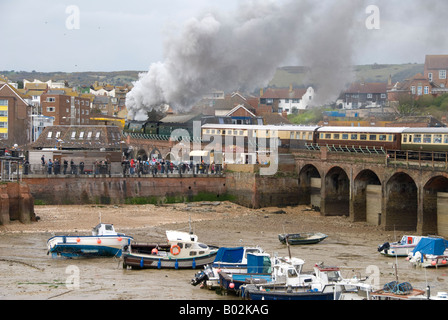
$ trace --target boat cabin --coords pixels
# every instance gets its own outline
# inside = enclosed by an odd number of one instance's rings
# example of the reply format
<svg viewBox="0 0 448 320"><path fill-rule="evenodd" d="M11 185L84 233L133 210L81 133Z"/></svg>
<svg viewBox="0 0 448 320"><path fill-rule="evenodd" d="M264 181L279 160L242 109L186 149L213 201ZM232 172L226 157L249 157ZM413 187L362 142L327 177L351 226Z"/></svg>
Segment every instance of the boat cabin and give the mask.
<svg viewBox="0 0 448 320"><path fill-rule="evenodd" d="M327 283L328 283L340 281L344 278L342 278L340 269L337 267L325 266L320 264L316 264L314 267L314 271L317 278L321 279L322 282Z"/></svg>
<svg viewBox="0 0 448 320"><path fill-rule="evenodd" d="M92 229L92 236L112 235L117 235L117 233L115 231L113 224L100 223Z"/></svg>
<svg viewBox="0 0 448 320"><path fill-rule="evenodd" d="M170 246L170 251L171 255L177 258L193 258L196 256L200 256L209 253L210 247L203 243L198 242L198 238L197 235L191 233L176 231L166 231L167 239Z"/></svg>

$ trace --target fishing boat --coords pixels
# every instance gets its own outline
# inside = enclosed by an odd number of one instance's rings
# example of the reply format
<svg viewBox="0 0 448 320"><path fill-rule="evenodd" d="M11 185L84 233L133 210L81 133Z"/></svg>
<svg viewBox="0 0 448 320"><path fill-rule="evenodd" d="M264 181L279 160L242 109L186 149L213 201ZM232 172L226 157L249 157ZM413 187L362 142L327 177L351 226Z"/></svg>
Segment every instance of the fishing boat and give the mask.
<svg viewBox="0 0 448 320"><path fill-rule="evenodd" d="M247 271L243 272L233 273L227 270L225 271L221 270L217 272L219 279L219 284L222 289L229 293L239 294L240 286L250 283L267 283L275 280L275 276L272 272L272 262L269 254L263 252L261 253L251 253L247 254Z"/></svg>
<svg viewBox="0 0 448 320"><path fill-rule="evenodd" d="M309 233L305 233L279 234L278 237L281 243L286 244L286 242L291 245L296 245L315 244L320 242L328 237L327 235L319 232L315 233Z"/></svg>
<svg viewBox="0 0 448 320"><path fill-rule="evenodd" d="M249 284L242 288L242 298L249 300L334 300L334 294L332 286L327 286L322 290L315 290L305 287L298 287L278 288L275 287L271 288L266 288L262 285Z"/></svg>
<svg viewBox="0 0 448 320"><path fill-rule="evenodd" d="M399 241L390 243L386 242L378 246L378 251L382 254L386 256L393 257L407 257L417 245L422 237L421 236L405 235Z"/></svg>
<svg viewBox="0 0 448 320"><path fill-rule="evenodd" d="M53 257L58 256L71 258L76 257L88 257L111 256L121 257L122 252L122 248L130 243L133 238L124 234L118 233L115 230L113 224L105 223L100 223L92 229L92 235L87 236L79 235L62 235L54 236L47 240L47 255L51 253Z"/></svg>
<svg viewBox="0 0 448 320"><path fill-rule="evenodd" d="M139 269L155 268L160 269L168 268L171 269L195 269L193 268L204 266L213 262L218 251L218 247L198 242L198 236L190 232L167 230L166 235L168 240L167 244L146 244L132 243L125 247L122 254L123 268L129 267Z"/></svg>
<svg viewBox="0 0 448 320"><path fill-rule="evenodd" d="M442 238L430 237L422 237L422 238L412 252L408 254L407 260L415 266L422 267L438 267L447 266L448 256L448 240Z"/></svg>
<svg viewBox="0 0 448 320"><path fill-rule="evenodd" d="M247 258L248 254L260 253L264 253L263 249L257 246L253 247L220 247L213 262L205 266L203 270L196 273L194 278L190 281L193 286L200 285L209 289L219 288L219 272L236 273L243 273L247 272Z"/></svg>

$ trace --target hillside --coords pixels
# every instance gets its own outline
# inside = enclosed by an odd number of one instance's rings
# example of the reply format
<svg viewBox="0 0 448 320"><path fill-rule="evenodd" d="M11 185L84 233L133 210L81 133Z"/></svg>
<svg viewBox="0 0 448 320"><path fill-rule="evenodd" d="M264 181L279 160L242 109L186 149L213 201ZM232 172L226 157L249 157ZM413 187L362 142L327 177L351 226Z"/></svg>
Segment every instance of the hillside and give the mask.
<svg viewBox="0 0 448 320"><path fill-rule="evenodd" d="M418 73L423 73L424 68L424 64L401 64L385 65L375 64L373 65L359 65L354 67L353 69L355 81L363 80L367 82L387 82L390 74L392 78L392 82L402 81L413 76ZM270 82L268 86L281 88L282 87L288 87L291 83L295 87L301 87L313 84L307 83L307 75L308 69L304 67L287 66L285 67L278 68L276 74Z"/></svg>
<svg viewBox="0 0 448 320"><path fill-rule="evenodd" d="M141 71L91 72L79 72L75 73L55 72L42 72L34 71L30 72L22 71L0 71L0 75L6 76L12 82L27 80L32 81L36 79L43 81L53 80L54 81L67 81L70 86L91 86L96 80L99 83L106 83L119 86L127 84L132 86L132 82L138 80L138 75ZM393 82L401 81L418 73L423 73L423 64L403 64L383 65L375 64L373 65L363 65L355 66L353 69L356 80L363 80L367 82L387 82L390 74ZM292 66L280 67L269 84L270 87L289 87L290 83L295 87L303 87L311 84L306 82L308 69L306 67Z"/></svg>
<svg viewBox="0 0 448 320"><path fill-rule="evenodd" d="M138 74L142 71L128 71L106 72L78 72L74 73L56 72L42 72L34 71L30 72L22 71L0 71L0 75L6 76L10 81L14 82L26 80L31 81L35 79L42 81L46 81L50 80L55 81L67 81L70 87L81 86L89 86L98 81L98 83L106 83L117 86L122 86L126 84L132 85L132 82L138 80Z"/></svg>

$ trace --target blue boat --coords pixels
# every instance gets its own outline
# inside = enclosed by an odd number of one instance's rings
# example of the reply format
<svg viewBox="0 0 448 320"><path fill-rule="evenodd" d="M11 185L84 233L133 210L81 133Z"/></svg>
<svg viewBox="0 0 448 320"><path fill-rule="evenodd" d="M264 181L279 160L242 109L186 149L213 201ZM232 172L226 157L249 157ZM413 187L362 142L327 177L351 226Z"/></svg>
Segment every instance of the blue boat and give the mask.
<svg viewBox="0 0 448 320"><path fill-rule="evenodd" d="M134 239L130 236L116 232L112 224L105 223L101 223L92 229L92 235L88 236L78 235L66 235L54 236L47 240L47 255L51 253L53 257L59 256L68 258L81 257L98 257L107 256L112 257L114 256L119 257L121 256L123 247L130 244L130 240Z"/></svg>
<svg viewBox="0 0 448 320"><path fill-rule="evenodd" d="M442 238L430 237L423 237L407 258L413 265L423 267L431 267L448 266L448 240Z"/></svg>
<svg viewBox="0 0 448 320"><path fill-rule="evenodd" d="M272 281L272 264L271 259L269 254L265 253L248 253L247 256L247 272L241 273L234 273L222 271L218 272L219 277L219 281L220 287L228 292L239 293L240 287L245 284L252 283L266 283Z"/></svg>
<svg viewBox="0 0 448 320"><path fill-rule="evenodd" d="M224 272L233 274L238 273L247 273L247 258L248 254L264 253L263 249L257 246L255 247L220 247L213 262L213 263L206 265L203 271L199 271L191 281L191 284L195 286L201 284L210 289L219 288L219 272Z"/></svg>

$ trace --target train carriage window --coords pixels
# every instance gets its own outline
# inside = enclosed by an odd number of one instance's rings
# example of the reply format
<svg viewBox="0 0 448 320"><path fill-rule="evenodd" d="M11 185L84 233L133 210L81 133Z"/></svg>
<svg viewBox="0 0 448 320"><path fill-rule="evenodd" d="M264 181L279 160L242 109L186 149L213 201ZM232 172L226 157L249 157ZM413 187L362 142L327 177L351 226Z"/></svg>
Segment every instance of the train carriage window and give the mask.
<svg viewBox="0 0 448 320"><path fill-rule="evenodd" d="M388 136L384 135L379 135L379 141L386 141L387 138L386 137Z"/></svg>
<svg viewBox="0 0 448 320"><path fill-rule="evenodd" d="M413 142L416 143L421 143L422 141L421 134L416 134L414 137Z"/></svg>
<svg viewBox="0 0 448 320"><path fill-rule="evenodd" d="M231 130L227 130L227 134L230 135L231 135L232 131Z"/></svg>
<svg viewBox="0 0 448 320"><path fill-rule="evenodd" d="M369 135L369 140L372 141L376 141L377 139L377 135Z"/></svg>
<svg viewBox="0 0 448 320"><path fill-rule="evenodd" d="M403 135L402 141L403 143L407 143L407 137L408 139L407 135Z"/></svg>
<svg viewBox="0 0 448 320"><path fill-rule="evenodd" d="M291 131L293 132L290 132L290 139L295 139L295 132Z"/></svg>
<svg viewBox="0 0 448 320"><path fill-rule="evenodd" d="M442 143L442 135L434 135L434 141L432 142L437 143Z"/></svg>
<svg viewBox="0 0 448 320"><path fill-rule="evenodd" d="M243 135L243 131L239 131L239 134L242 135Z"/></svg>
<svg viewBox="0 0 448 320"><path fill-rule="evenodd" d="M322 132L320 135L321 140L322 139L324 138L324 134Z"/></svg>
<svg viewBox="0 0 448 320"><path fill-rule="evenodd" d="M423 143L431 143L432 137L430 134L427 134L423 135Z"/></svg>
<svg viewBox="0 0 448 320"><path fill-rule="evenodd" d="M326 133L325 135L325 139L331 139L331 134L330 133Z"/></svg>
<svg viewBox="0 0 448 320"><path fill-rule="evenodd" d="M221 134L221 130L217 130L217 134Z"/></svg>
<svg viewBox="0 0 448 320"><path fill-rule="evenodd" d="M344 140L348 140L348 134L342 134L342 139Z"/></svg>
<svg viewBox="0 0 448 320"><path fill-rule="evenodd" d="M388 135L388 141L394 141L394 135Z"/></svg>
<svg viewBox="0 0 448 320"><path fill-rule="evenodd" d="M333 135L333 139L338 139L339 141L340 137L340 135L341 134L337 133Z"/></svg>
<svg viewBox="0 0 448 320"><path fill-rule="evenodd" d="M215 130L211 130L211 133L214 134L215 134Z"/></svg>
<svg viewBox="0 0 448 320"><path fill-rule="evenodd" d="M367 140L367 135L363 134L360 135L360 140Z"/></svg>
<svg viewBox="0 0 448 320"><path fill-rule="evenodd" d="M444 144L448 144L448 135L444 135L443 140L443 142Z"/></svg>
<svg viewBox="0 0 448 320"><path fill-rule="evenodd" d="M358 134L351 134L351 140L357 140L358 138Z"/></svg>
<svg viewBox="0 0 448 320"><path fill-rule="evenodd" d="M206 132L208 134L210 134L210 129L207 129Z"/></svg>

